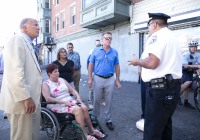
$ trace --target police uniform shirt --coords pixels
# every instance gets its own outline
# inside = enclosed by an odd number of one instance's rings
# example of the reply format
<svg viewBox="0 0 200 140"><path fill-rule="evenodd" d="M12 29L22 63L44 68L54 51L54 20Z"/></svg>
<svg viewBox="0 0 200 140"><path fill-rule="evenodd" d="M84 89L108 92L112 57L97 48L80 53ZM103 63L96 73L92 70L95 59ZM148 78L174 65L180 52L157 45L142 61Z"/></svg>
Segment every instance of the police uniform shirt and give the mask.
<svg viewBox="0 0 200 140"><path fill-rule="evenodd" d="M147 52L143 52L141 55L140 59L144 59L148 57L148 56Z"/></svg>
<svg viewBox="0 0 200 140"><path fill-rule="evenodd" d="M200 64L200 54L197 52L196 52L193 54L192 54L188 51L184 53L183 54L182 61L183 65L189 65L187 64L192 63L192 65L199 64Z"/></svg>
<svg viewBox="0 0 200 140"><path fill-rule="evenodd" d="M164 27L151 35L148 39L146 45L144 52L148 54L150 54L150 53L156 56L160 61L157 68L153 69L150 69L142 68L142 78L144 82L149 82L151 79L164 77L167 74L172 74L173 78L176 79L180 79L182 76L182 56L180 48L175 38L170 30L166 27Z"/></svg>

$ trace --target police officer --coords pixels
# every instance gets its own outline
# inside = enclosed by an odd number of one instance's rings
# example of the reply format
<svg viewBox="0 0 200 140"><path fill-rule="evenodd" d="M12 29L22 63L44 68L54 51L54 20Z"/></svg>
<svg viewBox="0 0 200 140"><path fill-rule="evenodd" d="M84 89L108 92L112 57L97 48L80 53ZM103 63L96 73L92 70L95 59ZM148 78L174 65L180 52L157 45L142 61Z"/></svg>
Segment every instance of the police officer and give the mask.
<svg viewBox="0 0 200 140"><path fill-rule="evenodd" d="M150 36L148 38L144 52L148 54L147 58L142 59L138 59L135 55L128 65L141 66L142 68L142 78L145 83L147 87L146 94L145 118L144 131L144 140L172 140L172 119L171 117L176 107L181 87L180 81L182 74L182 62L181 60L182 56L180 48L176 40L176 38L173 34L167 27L167 20L171 17L163 13L148 13L149 15L148 27Z"/></svg>
<svg viewBox="0 0 200 140"><path fill-rule="evenodd" d="M183 74L182 79L183 77L183 83L185 84L187 82L191 83L193 75L193 71L188 68L196 67L196 68L200 67L200 55L197 51L198 43L194 41L190 41L192 42L189 42L188 47L189 45L189 51L188 51L184 53L183 54L183 58L182 56L183 62ZM191 109L195 109L196 108L192 106L188 101L189 94L190 92L191 86L189 86L189 87L185 89L183 95L184 93L184 102L183 106ZM181 98L178 103L180 105L182 105Z"/></svg>

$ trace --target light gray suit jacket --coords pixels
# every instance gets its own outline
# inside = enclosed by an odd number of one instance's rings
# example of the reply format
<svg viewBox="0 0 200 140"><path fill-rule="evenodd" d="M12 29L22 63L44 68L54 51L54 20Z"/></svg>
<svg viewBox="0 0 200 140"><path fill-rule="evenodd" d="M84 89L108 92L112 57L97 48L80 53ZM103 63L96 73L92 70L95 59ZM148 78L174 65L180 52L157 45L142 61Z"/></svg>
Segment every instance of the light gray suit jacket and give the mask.
<svg viewBox="0 0 200 140"><path fill-rule="evenodd" d="M4 71L2 84L0 96L0 110L4 110L6 112L4 113L15 114L25 114L25 108L23 103L23 99L24 100L30 97L34 100L36 106L40 105L40 97L41 93L42 77L41 70L35 55L34 50L32 46L26 38L21 34L20 35L16 35L10 39L4 49Z"/></svg>

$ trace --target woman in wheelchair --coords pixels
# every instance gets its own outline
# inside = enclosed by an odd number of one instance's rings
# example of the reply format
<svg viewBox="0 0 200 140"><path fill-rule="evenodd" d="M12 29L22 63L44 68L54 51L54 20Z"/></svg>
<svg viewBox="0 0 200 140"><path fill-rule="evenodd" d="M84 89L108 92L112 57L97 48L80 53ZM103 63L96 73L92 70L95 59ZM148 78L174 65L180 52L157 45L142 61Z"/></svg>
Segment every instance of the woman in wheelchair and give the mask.
<svg viewBox="0 0 200 140"><path fill-rule="evenodd" d="M105 137L106 136L99 131L100 130L95 130L93 126L92 125L89 115L88 109L84 103L82 101L77 91L71 87L69 83L63 79L59 77L58 65L54 64L50 64L46 66L46 71L49 77L48 79L43 82L42 91L42 93L47 102L53 102L56 104L48 104L47 107L56 113L70 113L74 115L76 121L80 126L87 140L96 140L96 138L100 139ZM85 128L85 122L88 127L89 133L88 135ZM70 93L74 95L75 98L76 96L76 100L71 97Z"/></svg>

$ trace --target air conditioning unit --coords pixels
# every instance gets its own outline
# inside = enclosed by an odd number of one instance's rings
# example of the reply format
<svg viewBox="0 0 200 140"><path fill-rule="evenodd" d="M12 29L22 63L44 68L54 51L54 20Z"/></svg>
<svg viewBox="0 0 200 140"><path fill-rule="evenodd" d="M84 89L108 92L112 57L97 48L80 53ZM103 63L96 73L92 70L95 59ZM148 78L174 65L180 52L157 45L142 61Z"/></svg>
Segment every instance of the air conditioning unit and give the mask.
<svg viewBox="0 0 200 140"><path fill-rule="evenodd" d="M45 37L45 41L44 44L47 45L51 45L49 46L55 45L55 44L52 37Z"/></svg>

